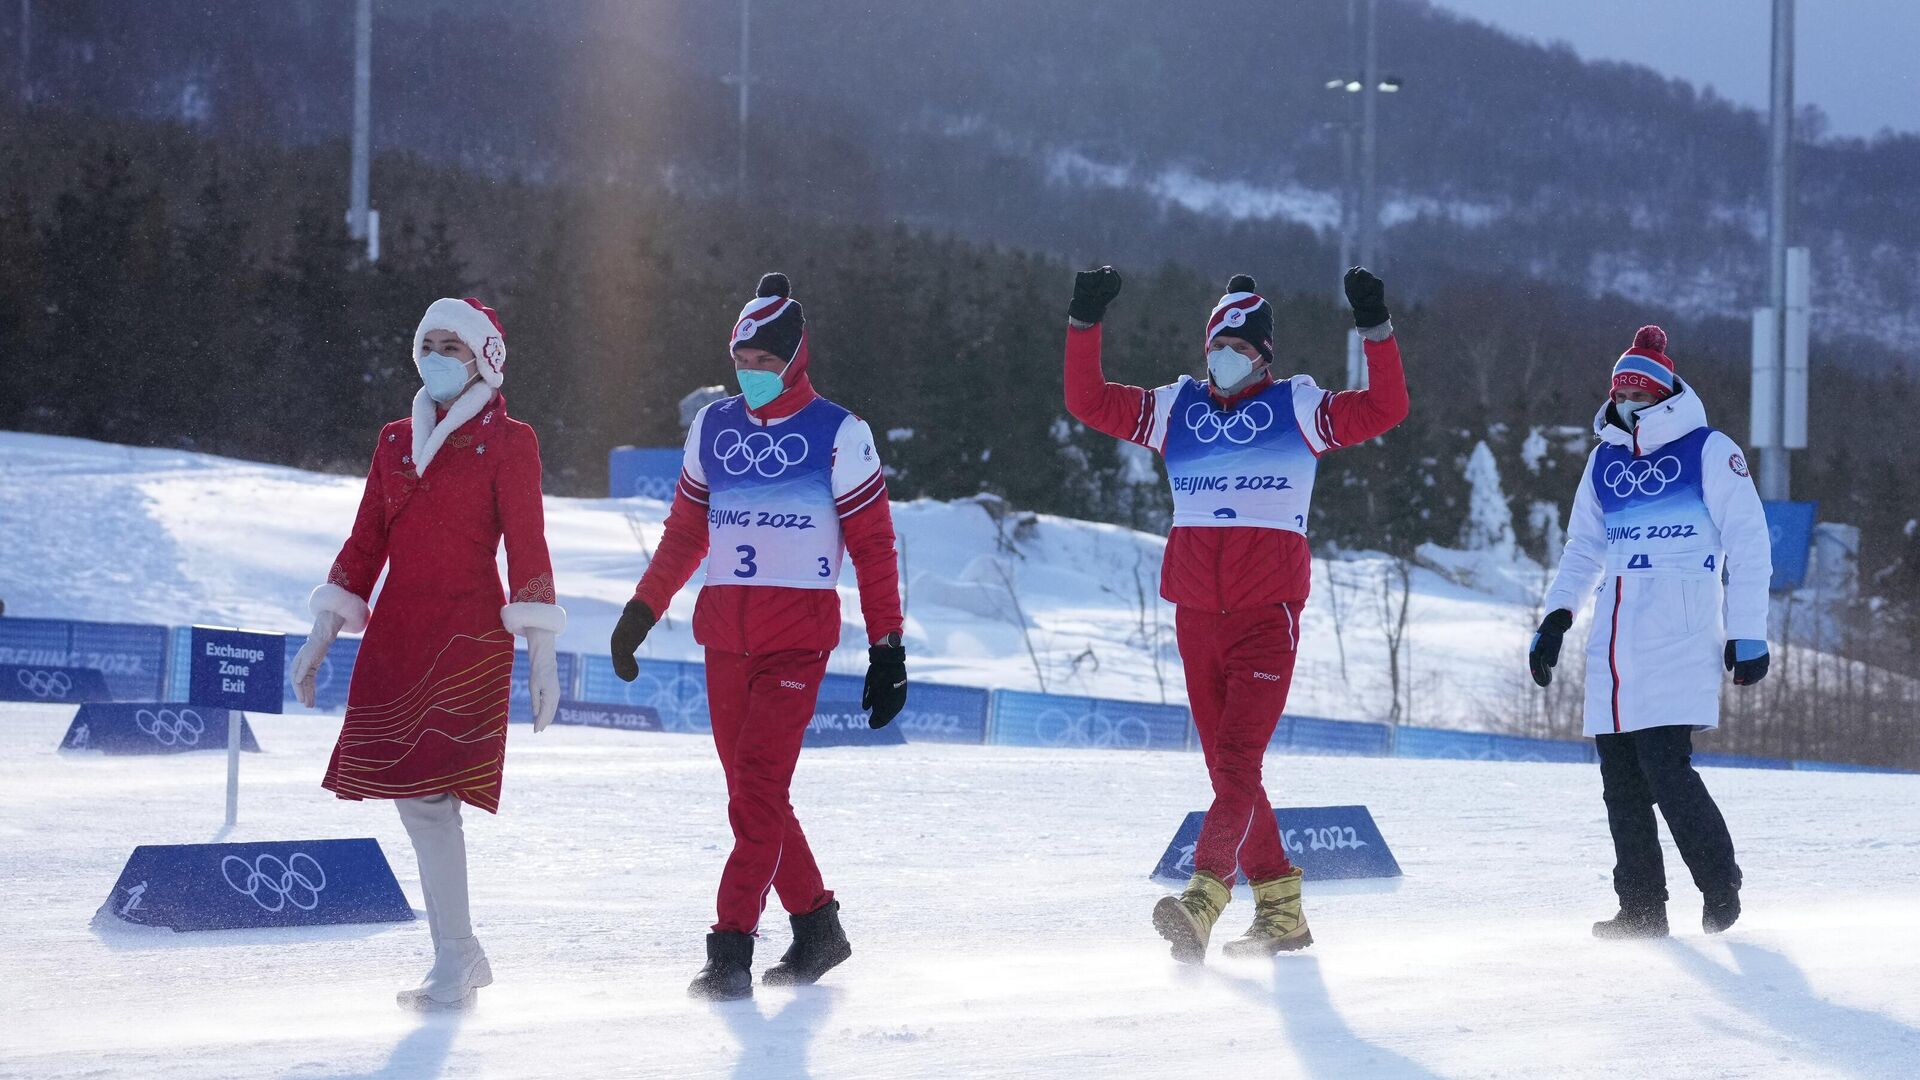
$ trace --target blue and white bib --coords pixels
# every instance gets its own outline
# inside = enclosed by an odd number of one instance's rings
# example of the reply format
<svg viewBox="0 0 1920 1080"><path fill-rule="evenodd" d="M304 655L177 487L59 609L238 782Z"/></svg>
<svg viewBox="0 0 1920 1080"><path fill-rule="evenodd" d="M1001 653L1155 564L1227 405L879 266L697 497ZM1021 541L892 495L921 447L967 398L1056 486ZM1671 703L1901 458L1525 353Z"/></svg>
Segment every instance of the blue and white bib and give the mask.
<svg viewBox="0 0 1920 1080"><path fill-rule="evenodd" d="M755 585L827 590L837 586L845 548L831 483L835 439L848 410L819 398L779 424L762 427L750 418L743 398L736 396L710 405L702 422L700 460L709 489L708 519L710 542L706 581L710 585Z"/></svg>
<svg viewBox="0 0 1920 1080"><path fill-rule="evenodd" d="M1592 487L1606 522L1608 574L1668 573L1719 573L1721 535L1708 512L1703 489L1702 450L1713 429L1703 426L1681 438L1637 458L1628 446L1608 443L1597 449L1592 468Z"/></svg>
<svg viewBox="0 0 1920 1080"><path fill-rule="evenodd" d="M1249 527L1279 529L1304 535L1317 463L1295 419L1292 381L1280 382L1226 412L1216 407L1206 382L1188 380L1178 393L1169 412L1163 450L1174 502L1173 525L1192 527Z"/></svg>

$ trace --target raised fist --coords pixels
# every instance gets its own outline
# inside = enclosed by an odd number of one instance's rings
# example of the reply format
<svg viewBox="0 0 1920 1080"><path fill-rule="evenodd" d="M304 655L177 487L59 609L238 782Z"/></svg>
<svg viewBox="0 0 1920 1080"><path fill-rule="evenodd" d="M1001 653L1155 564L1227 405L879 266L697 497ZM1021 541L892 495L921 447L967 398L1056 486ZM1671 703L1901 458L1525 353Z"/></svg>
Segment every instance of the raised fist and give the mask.
<svg viewBox="0 0 1920 1080"><path fill-rule="evenodd" d="M1106 308L1120 293L1122 286L1122 276L1109 264L1096 269L1076 272L1073 296L1069 309L1069 317L1082 323L1096 324L1102 321Z"/></svg>
<svg viewBox="0 0 1920 1080"><path fill-rule="evenodd" d="M1390 317L1384 299L1384 282L1365 268L1356 266L1347 271L1343 280L1344 291L1354 314L1356 326L1362 330L1370 329L1387 322Z"/></svg>

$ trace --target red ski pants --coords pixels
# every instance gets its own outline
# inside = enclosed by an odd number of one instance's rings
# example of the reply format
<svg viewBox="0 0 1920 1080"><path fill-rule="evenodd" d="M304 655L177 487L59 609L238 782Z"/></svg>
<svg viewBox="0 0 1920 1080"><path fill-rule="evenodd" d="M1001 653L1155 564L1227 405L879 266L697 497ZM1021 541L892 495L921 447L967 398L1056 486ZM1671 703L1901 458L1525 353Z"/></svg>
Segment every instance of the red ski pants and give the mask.
<svg viewBox="0 0 1920 1080"><path fill-rule="evenodd" d="M1185 606L1176 607L1177 640L1185 671L1191 708L1214 793L1196 846L1194 866L1231 884L1237 867L1252 881L1266 881L1292 872L1262 781L1263 758L1285 705L1295 663L1301 602L1291 602L1222 614Z"/></svg>
<svg viewBox="0 0 1920 1080"><path fill-rule="evenodd" d="M829 655L823 651L793 650L746 655L708 649L706 655L708 702L714 739L728 785L728 815L735 841L718 886L716 932L756 933L769 889L777 891L782 904L791 915L812 912L832 899L789 801L789 786L813 711Z"/></svg>

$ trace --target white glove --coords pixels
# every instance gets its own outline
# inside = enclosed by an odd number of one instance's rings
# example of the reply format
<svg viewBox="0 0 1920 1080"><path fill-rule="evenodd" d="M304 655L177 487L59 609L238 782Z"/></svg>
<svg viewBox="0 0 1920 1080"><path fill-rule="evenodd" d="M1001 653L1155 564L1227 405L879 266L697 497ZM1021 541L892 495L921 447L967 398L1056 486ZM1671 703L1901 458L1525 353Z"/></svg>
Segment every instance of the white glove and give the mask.
<svg viewBox="0 0 1920 1080"><path fill-rule="evenodd" d="M551 630L530 628L525 631L529 660L529 687L533 711L533 725L536 732L544 731L554 719L560 700L560 689L557 669L556 636Z"/></svg>
<svg viewBox="0 0 1920 1080"><path fill-rule="evenodd" d="M311 708L315 705L317 672L331 645L344 625L343 617L331 611L323 611L316 615L312 629L306 641L294 659L290 675L298 699L303 706Z"/></svg>

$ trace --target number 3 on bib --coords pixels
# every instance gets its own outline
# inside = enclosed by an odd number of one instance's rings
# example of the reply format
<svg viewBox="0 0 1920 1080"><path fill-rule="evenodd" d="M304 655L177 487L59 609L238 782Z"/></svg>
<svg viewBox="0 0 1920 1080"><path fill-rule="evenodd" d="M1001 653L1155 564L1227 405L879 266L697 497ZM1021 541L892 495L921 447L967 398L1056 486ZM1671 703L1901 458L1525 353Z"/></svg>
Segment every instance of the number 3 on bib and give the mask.
<svg viewBox="0 0 1920 1080"><path fill-rule="evenodd" d="M818 576L822 578L829 578L833 576L833 568L828 557L824 556L818 557L819 569Z"/></svg>
<svg viewBox="0 0 1920 1080"><path fill-rule="evenodd" d="M755 561L757 552L752 545L738 545L736 550L741 560L741 566L732 571L736 578L750 578L756 575L758 568Z"/></svg>

